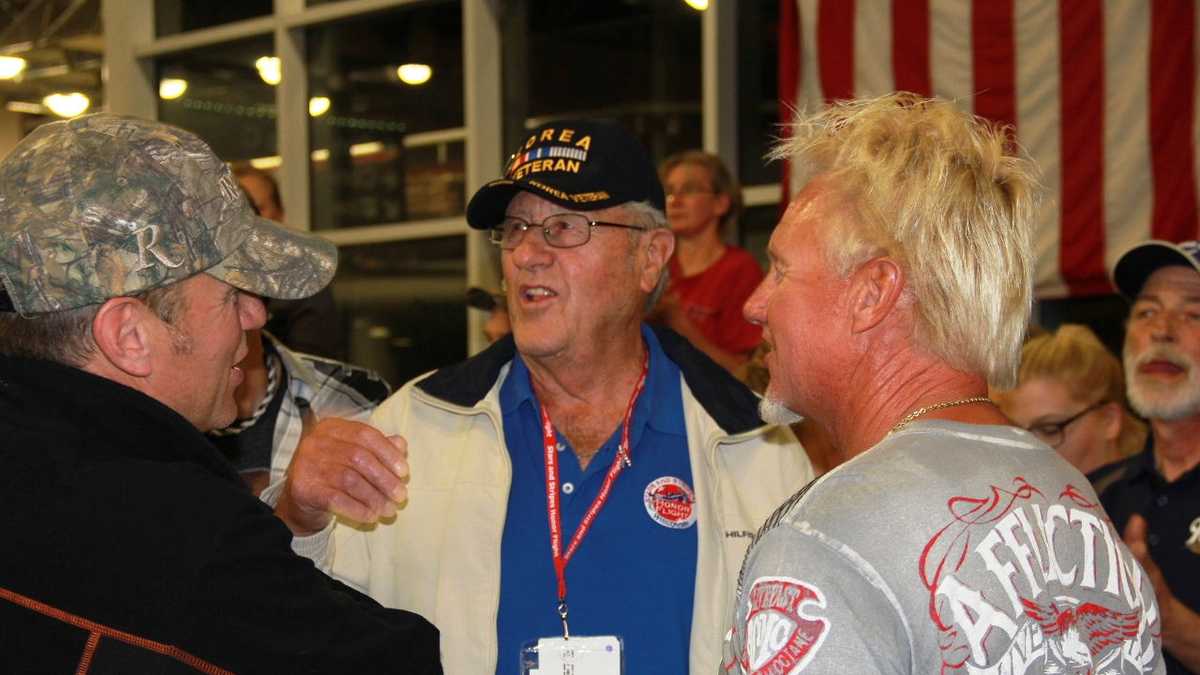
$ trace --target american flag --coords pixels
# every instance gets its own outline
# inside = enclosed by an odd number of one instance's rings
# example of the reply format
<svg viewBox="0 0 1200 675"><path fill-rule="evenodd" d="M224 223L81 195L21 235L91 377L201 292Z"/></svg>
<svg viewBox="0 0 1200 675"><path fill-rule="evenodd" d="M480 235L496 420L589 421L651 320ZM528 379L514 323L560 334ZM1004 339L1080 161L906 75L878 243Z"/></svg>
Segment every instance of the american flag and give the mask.
<svg viewBox="0 0 1200 675"><path fill-rule="evenodd" d="M1013 127L1018 141L1041 167L1046 194L1035 237L1037 294L1044 299L1112 293L1107 271L1124 250L1149 237L1177 241L1198 238L1197 178L1200 174L1197 69L1199 59L1197 0L780 0L780 79L781 119L790 120L793 109L813 110L831 100L876 95L899 89L955 100L966 110ZM796 187L785 177L784 194L794 194Z"/></svg>

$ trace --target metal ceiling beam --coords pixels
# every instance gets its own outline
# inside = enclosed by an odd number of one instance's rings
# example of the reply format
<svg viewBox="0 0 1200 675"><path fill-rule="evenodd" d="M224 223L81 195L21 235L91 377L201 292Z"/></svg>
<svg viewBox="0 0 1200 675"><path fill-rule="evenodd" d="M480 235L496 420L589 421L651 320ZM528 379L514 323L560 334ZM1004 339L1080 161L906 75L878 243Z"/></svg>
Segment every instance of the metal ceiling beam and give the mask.
<svg viewBox="0 0 1200 675"><path fill-rule="evenodd" d="M53 20L38 39L38 42L49 42L78 12L90 2L94 2L94 0L74 0L69 6L60 12L57 18Z"/></svg>

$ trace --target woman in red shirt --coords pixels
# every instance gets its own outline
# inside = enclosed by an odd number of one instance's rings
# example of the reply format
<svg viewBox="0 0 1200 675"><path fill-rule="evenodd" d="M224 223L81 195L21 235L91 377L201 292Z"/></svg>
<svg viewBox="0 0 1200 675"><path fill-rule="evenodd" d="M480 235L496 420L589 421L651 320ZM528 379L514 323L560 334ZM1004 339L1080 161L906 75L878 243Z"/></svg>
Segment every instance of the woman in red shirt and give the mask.
<svg viewBox="0 0 1200 675"><path fill-rule="evenodd" d="M735 372L746 363L751 353L761 340L761 328L744 320L742 306L764 275L755 257L743 249L725 243L723 235L737 218L742 208L741 188L717 156L700 151L687 151L670 157L659 167L666 197L666 215L676 238L675 254L670 262L670 284L653 317L675 330L731 372Z"/></svg>

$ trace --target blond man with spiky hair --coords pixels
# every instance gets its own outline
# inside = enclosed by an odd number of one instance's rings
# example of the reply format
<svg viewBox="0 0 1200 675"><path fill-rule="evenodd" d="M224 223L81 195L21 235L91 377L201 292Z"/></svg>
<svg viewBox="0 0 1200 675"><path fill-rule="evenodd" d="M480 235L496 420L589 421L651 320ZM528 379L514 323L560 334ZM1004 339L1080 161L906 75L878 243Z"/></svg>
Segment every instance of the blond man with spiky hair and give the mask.
<svg viewBox="0 0 1200 675"><path fill-rule="evenodd" d="M771 376L762 407L764 418L782 422L801 414L823 427L836 449L850 459L789 498L760 530L743 566L733 624L726 641L725 670L738 673L1163 672L1153 587L1107 519L1085 477L1031 434L1012 425L986 396L988 385L1012 384L1031 299L1030 232L1038 190L1034 167L1017 152L1006 133L944 101L895 94L874 99L842 102L794 124L792 137L773 152L810 174L770 238L770 273L744 307L747 318L763 325Z"/></svg>

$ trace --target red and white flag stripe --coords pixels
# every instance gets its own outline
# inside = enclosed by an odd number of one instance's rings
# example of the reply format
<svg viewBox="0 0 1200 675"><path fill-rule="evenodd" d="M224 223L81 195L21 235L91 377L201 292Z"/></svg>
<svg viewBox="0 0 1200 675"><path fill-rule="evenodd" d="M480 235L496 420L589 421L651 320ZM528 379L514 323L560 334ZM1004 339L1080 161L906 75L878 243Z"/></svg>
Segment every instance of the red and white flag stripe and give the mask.
<svg viewBox="0 0 1200 675"><path fill-rule="evenodd" d="M1112 291L1106 272L1125 249L1150 237L1178 241L1199 237L1197 199L1200 164L1200 89L1197 85L1200 15L1195 0L780 0L780 76L781 116L785 121L793 108L812 110L832 100L904 90L955 100L973 113L1014 126L1018 140L1040 165L1047 192L1035 237L1037 294L1044 298L1093 295ZM796 187L785 180L785 193L793 194Z"/></svg>

